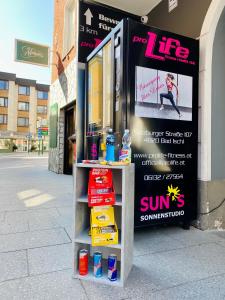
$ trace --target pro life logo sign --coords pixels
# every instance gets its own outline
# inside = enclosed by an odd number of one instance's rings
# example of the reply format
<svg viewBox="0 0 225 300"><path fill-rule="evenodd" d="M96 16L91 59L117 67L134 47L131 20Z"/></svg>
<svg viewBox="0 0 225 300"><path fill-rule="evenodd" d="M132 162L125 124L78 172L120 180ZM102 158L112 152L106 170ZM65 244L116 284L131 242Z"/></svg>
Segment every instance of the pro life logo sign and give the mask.
<svg viewBox="0 0 225 300"><path fill-rule="evenodd" d="M169 60L174 61L195 65L196 63L195 61L189 60L190 52L188 48L183 46L179 39L169 38L171 37L163 36L160 40L157 34L153 32L149 32L146 34L148 34L147 38L138 36L137 35L133 36L132 41L134 43L139 43L146 44L146 46L145 57L161 61Z"/></svg>
<svg viewBox="0 0 225 300"><path fill-rule="evenodd" d="M79 11L80 15L79 17L80 21L79 28L79 36L78 61L85 63L87 57L101 42L116 25L124 18L131 17L137 19L139 18L134 16L112 8L102 7L104 6L84 2L80 0L80 7Z"/></svg>

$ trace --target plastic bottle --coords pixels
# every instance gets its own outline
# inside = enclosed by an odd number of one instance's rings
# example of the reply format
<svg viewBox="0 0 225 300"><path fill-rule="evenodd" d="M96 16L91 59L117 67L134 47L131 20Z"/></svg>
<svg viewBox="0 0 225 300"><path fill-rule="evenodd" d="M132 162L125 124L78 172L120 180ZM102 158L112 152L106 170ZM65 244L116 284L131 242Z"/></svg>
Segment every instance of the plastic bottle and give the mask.
<svg viewBox="0 0 225 300"><path fill-rule="evenodd" d="M119 160L124 162L128 162L131 163L131 138L130 134L129 129L125 129L125 130L122 140L122 147Z"/></svg>
<svg viewBox="0 0 225 300"><path fill-rule="evenodd" d="M110 128L109 127L108 133L106 137L106 161L115 161L115 137L113 133L113 130Z"/></svg>

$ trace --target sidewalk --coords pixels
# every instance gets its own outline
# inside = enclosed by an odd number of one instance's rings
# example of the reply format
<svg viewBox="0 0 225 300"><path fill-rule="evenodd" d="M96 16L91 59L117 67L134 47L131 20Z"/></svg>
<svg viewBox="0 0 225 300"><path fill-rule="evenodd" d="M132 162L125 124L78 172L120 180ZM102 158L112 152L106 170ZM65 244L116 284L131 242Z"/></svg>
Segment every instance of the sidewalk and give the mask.
<svg viewBox="0 0 225 300"><path fill-rule="evenodd" d="M0 160L0 299L61 299L89 300L120 299L225 299L225 232L203 232L192 228L188 231L175 227L146 230L135 232L134 259L134 266L124 289L104 286L72 279L72 247L71 243L72 233L72 176L65 176L52 173L47 170L47 158L20 154L10 155L1 154Z"/></svg>

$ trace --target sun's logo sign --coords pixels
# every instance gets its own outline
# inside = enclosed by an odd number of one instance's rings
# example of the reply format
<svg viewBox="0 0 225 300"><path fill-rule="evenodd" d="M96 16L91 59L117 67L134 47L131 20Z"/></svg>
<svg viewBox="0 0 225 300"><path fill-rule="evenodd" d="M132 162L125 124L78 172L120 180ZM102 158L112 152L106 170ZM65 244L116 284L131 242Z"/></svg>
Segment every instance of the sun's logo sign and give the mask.
<svg viewBox="0 0 225 300"><path fill-rule="evenodd" d="M168 190L166 191L168 191L167 195L172 198L172 201L176 201L177 199L180 195L180 191L178 187L173 187L171 183L171 186L168 186Z"/></svg>

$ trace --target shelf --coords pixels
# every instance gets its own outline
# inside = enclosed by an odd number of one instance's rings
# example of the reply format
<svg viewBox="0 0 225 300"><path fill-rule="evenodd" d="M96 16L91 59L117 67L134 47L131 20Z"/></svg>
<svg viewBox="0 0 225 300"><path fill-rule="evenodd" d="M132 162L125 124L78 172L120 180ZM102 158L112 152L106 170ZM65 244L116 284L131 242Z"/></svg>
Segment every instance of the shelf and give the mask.
<svg viewBox="0 0 225 300"><path fill-rule="evenodd" d="M92 245L91 240L91 236L88 235L89 229L87 229L83 231L78 235L79 236L75 238L75 242L78 243L87 244ZM119 233L119 243L115 245L106 245L103 247L112 248L121 249L121 240L120 242L121 237L120 230ZM100 246L95 246L98 247Z"/></svg>
<svg viewBox="0 0 225 300"><path fill-rule="evenodd" d="M114 206L122 206L122 195L117 194L116 196L116 200ZM77 199L77 202L86 203L88 203L88 197L89 196L85 195L80 197Z"/></svg>
<svg viewBox="0 0 225 300"><path fill-rule="evenodd" d="M87 275L83 276L78 273L76 273L74 274L74 278L80 279L83 280L92 281L100 284L104 284L114 286L123 286L122 282L121 281L118 277L116 281L110 281L105 273L103 276L99 278L95 277L93 273L94 272L89 272Z"/></svg>
<svg viewBox="0 0 225 300"><path fill-rule="evenodd" d="M121 170L128 167L130 165L120 166L112 166L108 165L94 164L90 164L78 163L77 162L76 167L83 168L100 168L113 169L117 169Z"/></svg>
<svg viewBox="0 0 225 300"><path fill-rule="evenodd" d="M129 166L112 166L96 164L85 164L79 163L74 165L74 215L75 213L74 222L74 236L73 240L74 250L73 277L81 280L94 282L100 285L103 284L110 286L120 287L124 286L126 278L131 270L133 259L134 207L134 164L130 164ZM115 245L93 246L92 247L91 236L88 235L90 223L90 209L88 206L88 190L89 172L91 168L98 168L111 169L113 177L113 184L116 195L114 207L115 222L116 222L119 229L119 243ZM116 281L110 281L107 277L107 257L113 253L117 256L118 277ZM78 271L78 267L79 263L78 254L81 249L87 249L89 253L89 273L85 276L81 276ZM103 260L103 276L100 278L96 278L93 274L93 252L98 251L102 252Z"/></svg>

